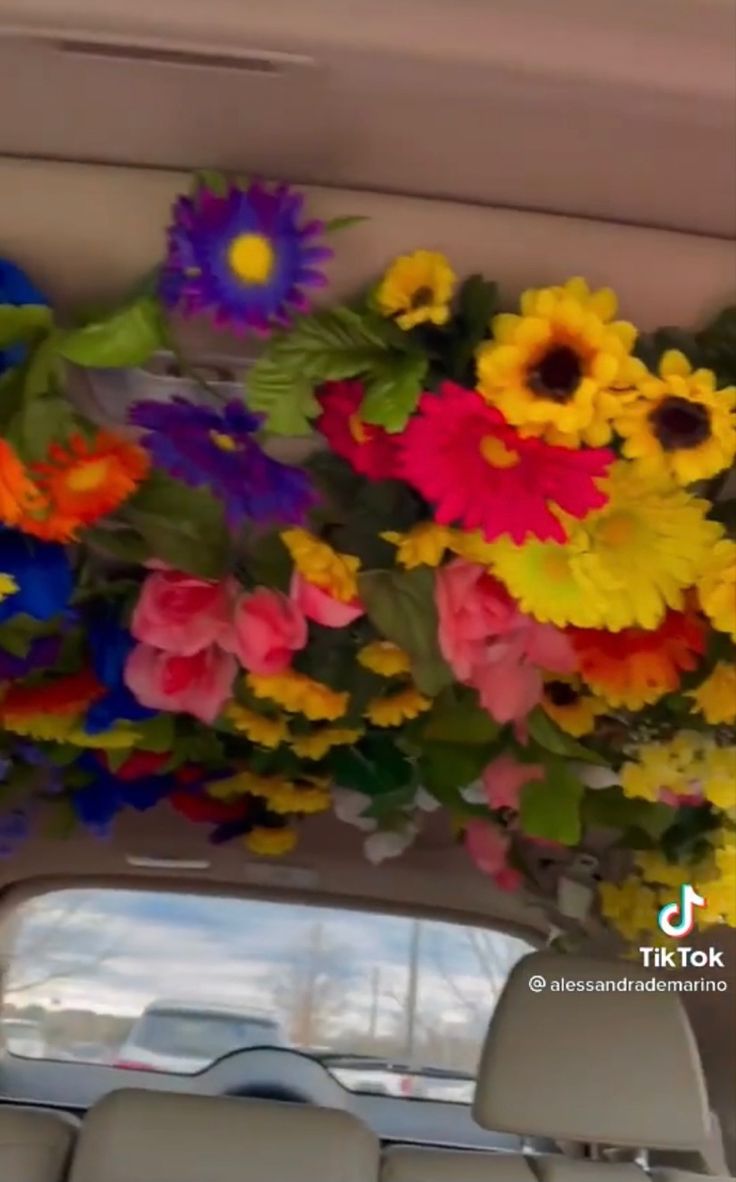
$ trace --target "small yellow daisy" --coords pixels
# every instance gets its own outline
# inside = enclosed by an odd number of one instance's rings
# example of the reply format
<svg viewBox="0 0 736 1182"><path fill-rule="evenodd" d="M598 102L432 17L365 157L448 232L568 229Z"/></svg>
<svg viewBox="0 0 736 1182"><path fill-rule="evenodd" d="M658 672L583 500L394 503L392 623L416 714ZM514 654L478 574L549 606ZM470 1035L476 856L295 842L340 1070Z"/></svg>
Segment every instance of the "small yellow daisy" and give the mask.
<svg viewBox="0 0 736 1182"><path fill-rule="evenodd" d="M409 686L393 694L373 699L366 708L365 715L376 727L394 727L414 718L431 708L432 702L413 687Z"/></svg>
<svg viewBox="0 0 736 1182"><path fill-rule="evenodd" d="M418 249L412 254L401 256L388 268L375 293L375 302L378 309L384 316L393 318L399 327L405 331L427 322L437 325L446 324L450 315L450 304L456 283L456 276L445 256L441 253Z"/></svg>
<svg viewBox="0 0 736 1182"><path fill-rule="evenodd" d="M694 703L692 710L700 712L707 722L711 725L731 724L736 722L736 664L719 662L706 680L685 695L693 699Z"/></svg>
<svg viewBox="0 0 736 1182"><path fill-rule="evenodd" d="M398 646L391 642L378 640L365 645L357 654L358 663L369 670L377 674L388 678L411 672L411 661L409 655Z"/></svg>

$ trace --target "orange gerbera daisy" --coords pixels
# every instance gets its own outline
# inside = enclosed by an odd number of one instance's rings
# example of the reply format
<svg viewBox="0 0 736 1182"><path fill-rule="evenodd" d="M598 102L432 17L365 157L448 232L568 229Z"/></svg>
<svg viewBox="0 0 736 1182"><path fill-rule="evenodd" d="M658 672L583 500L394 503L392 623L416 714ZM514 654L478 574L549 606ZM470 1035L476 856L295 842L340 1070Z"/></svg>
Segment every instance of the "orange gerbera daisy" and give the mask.
<svg viewBox="0 0 736 1182"><path fill-rule="evenodd" d="M41 499L38 490L27 474L22 463L11 446L4 440L0 438L0 522L10 526L17 525L29 509Z"/></svg>
<svg viewBox="0 0 736 1182"><path fill-rule="evenodd" d="M580 674L589 687L611 707L635 710L657 701L667 693L677 691L682 673L694 670L706 648L706 632L704 624L693 614L669 611L658 628L651 631L635 628L624 629L615 633L591 629L569 629L568 634L578 655Z"/></svg>
<svg viewBox="0 0 736 1182"><path fill-rule="evenodd" d="M0 702L0 719L11 725L13 720L46 714L55 716L74 717L82 714L91 704L105 693L105 688L99 682L91 670L84 670L78 673L59 678L46 684L32 686L12 685Z"/></svg>
<svg viewBox="0 0 736 1182"><path fill-rule="evenodd" d="M91 443L78 433L72 436L67 446L51 444L46 462L35 465L33 470L41 490L48 498L49 512L37 515L36 528L29 526L28 532L47 537L54 535L60 540L70 540L80 525L90 524L114 510L133 493L148 473L150 461L146 452L137 445L128 442L109 432L100 431Z"/></svg>

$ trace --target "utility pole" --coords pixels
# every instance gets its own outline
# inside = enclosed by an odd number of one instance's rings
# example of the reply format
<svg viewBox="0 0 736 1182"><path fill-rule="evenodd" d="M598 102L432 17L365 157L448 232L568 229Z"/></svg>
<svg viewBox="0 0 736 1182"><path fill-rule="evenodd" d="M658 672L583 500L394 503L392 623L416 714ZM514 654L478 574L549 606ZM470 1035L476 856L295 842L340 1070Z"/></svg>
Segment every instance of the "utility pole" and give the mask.
<svg viewBox="0 0 736 1182"><path fill-rule="evenodd" d="M412 924L409 952L409 966L406 1003L406 1056L407 1064L410 1069L415 1067L416 1049L417 1008L418 998L422 925L420 920L415 919Z"/></svg>
<svg viewBox="0 0 736 1182"><path fill-rule="evenodd" d="M369 1029L369 1037L374 1044L378 1033L379 1004L380 994L380 984L381 976L379 967L375 967L372 972L371 989L371 1005Z"/></svg>

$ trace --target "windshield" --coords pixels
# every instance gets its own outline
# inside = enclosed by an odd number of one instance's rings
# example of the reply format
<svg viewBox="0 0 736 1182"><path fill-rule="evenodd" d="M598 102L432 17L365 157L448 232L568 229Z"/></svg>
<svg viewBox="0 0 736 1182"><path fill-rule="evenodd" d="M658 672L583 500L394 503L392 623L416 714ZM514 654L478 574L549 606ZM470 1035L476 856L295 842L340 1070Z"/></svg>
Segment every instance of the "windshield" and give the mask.
<svg viewBox="0 0 736 1182"><path fill-rule="evenodd" d="M346 1086L360 1091L470 1101L481 1046L492 1009L514 963L531 949L525 942L503 933L433 921L296 904L133 890L83 889L49 893L21 905L16 915L16 936L6 968L2 1020L34 1022L40 1056L187 1074L197 1072L234 1050L256 1046L289 1046L319 1057Z"/></svg>

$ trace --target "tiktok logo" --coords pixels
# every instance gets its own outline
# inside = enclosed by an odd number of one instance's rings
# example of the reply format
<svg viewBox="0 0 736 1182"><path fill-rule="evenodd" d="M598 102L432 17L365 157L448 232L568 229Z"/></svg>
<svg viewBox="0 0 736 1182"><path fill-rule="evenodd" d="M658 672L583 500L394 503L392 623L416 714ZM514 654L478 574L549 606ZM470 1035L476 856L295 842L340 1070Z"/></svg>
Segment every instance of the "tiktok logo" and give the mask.
<svg viewBox="0 0 736 1182"><path fill-rule="evenodd" d="M707 900L698 894L690 884L685 884L680 887L679 900L665 905L658 912L658 926L664 934L675 939L683 939L691 933L695 925L695 908L706 908Z"/></svg>

